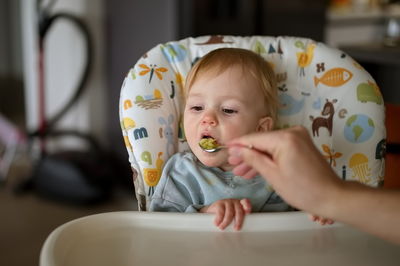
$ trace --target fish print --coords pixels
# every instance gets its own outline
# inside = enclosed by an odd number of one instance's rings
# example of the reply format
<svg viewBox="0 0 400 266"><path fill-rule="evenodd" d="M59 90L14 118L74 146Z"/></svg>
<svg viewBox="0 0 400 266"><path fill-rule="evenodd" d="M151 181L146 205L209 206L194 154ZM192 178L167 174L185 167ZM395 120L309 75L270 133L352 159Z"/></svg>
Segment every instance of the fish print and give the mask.
<svg viewBox="0 0 400 266"><path fill-rule="evenodd" d="M319 83L325 84L324 85L332 87L336 87L341 86L350 80L353 76L352 72L344 68L332 68L323 74L321 78L314 76L314 83L316 87Z"/></svg>

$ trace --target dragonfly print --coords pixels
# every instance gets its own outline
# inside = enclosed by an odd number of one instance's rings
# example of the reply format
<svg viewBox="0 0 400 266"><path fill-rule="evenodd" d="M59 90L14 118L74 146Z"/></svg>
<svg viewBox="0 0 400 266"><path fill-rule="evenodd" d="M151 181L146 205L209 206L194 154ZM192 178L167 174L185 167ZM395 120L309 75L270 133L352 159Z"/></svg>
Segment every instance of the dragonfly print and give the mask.
<svg viewBox="0 0 400 266"><path fill-rule="evenodd" d="M162 80L163 78L162 73L169 71L166 69L168 68L160 67L156 67L158 66L154 64L150 64L149 66L145 64L140 64L139 67L143 69L143 70L138 73L140 74L138 75L143 76L149 73L150 74L149 78L149 82L150 84L154 74L155 73L158 78L158 79Z"/></svg>

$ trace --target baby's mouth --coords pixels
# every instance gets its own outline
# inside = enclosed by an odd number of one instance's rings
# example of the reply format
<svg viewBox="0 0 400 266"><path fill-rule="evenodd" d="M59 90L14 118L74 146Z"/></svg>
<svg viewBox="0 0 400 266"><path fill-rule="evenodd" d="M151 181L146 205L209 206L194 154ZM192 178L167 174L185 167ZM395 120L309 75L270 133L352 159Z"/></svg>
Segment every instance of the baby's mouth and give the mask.
<svg viewBox="0 0 400 266"><path fill-rule="evenodd" d="M200 141L199 142L200 147L205 150L209 150L217 148L217 147L221 145L219 145L216 139L211 136L204 135Z"/></svg>

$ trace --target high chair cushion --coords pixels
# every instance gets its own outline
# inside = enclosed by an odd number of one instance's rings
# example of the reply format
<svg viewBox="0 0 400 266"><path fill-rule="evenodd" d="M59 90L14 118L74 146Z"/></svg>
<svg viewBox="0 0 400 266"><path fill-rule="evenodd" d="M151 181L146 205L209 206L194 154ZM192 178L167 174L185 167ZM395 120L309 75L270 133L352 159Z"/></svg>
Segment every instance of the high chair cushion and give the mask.
<svg viewBox="0 0 400 266"><path fill-rule="evenodd" d="M373 186L379 186L383 181L385 148L384 103L380 90L372 77L354 60L343 52L307 38L258 36L248 37L222 36L202 36L158 45L143 55L127 74L122 86L120 100L120 116L121 126L132 169L135 188L140 210L146 210L155 188L160 178L163 166L170 156L179 151L187 150L182 124L183 102L183 86L186 75L197 60L212 50L223 47L233 47L249 49L261 55L272 65L277 77L279 98L281 106L278 115L278 128L285 128L297 125L302 125L307 128L315 144L341 179L354 180ZM298 156L307 156L307 154L298 154Z"/></svg>

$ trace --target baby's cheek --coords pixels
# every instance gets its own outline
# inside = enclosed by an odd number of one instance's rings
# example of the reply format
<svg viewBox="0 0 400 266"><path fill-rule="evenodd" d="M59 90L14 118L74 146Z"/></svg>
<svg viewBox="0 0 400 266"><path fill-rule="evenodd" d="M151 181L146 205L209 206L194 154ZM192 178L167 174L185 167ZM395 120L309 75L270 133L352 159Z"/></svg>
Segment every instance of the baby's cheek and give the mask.
<svg viewBox="0 0 400 266"><path fill-rule="evenodd" d="M245 123L241 123L241 124L234 127L227 128L225 131L225 143L234 139L241 137L250 133L251 133L255 132L255 128L252 127L254 126L250 126Z"/></svg>

